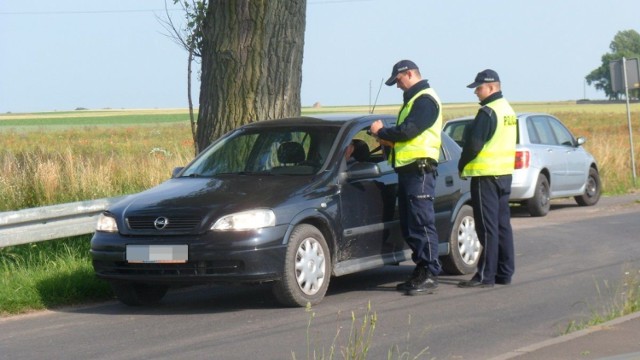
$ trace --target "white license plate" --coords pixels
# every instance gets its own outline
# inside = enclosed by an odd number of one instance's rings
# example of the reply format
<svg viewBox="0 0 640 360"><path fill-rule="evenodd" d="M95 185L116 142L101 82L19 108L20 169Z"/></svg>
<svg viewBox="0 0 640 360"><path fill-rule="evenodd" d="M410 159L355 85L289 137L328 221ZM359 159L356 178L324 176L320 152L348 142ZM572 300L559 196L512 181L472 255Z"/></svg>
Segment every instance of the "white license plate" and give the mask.
<svg viewBox="0 0 640 360"><path fill-rule="evenodd" d="M126 245L126 261L132 263L186 263L188 259L188 245Z"/></svg>

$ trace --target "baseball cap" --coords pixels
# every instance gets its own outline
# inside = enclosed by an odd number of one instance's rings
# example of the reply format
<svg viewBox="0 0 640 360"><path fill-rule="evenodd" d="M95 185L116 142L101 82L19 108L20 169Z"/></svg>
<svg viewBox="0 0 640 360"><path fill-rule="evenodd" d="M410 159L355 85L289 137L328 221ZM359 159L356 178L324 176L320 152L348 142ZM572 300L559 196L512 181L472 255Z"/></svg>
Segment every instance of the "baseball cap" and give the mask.
<svg viewBox="0 0 640 360"><path fill-rule="evenodd" d="M474 82L468 85L467 84L467 88L475 88L484 83L497 82L501 81L500 80L498 75L495 71L490 69L486 69L478 73L475 78Z"/></svg>
<svg viewBox="0 0 640 360"><path fill-rule="evenodd" d="M389 86L393 85L397 82L396 78L398 74L408 70L417 69L418 69L418 66L413 62L409 60L401 60L394 65L392 71L390 78L384 83Z"/></svg>

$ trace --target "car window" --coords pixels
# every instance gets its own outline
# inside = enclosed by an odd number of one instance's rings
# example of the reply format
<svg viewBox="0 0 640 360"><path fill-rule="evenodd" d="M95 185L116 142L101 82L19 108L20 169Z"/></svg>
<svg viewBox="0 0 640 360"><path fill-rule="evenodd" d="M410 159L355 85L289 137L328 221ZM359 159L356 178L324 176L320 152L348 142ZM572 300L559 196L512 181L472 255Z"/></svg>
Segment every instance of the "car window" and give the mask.
<svg viewBox="0 0 640 360"><path fill-rule="evenodd" d="M559 144L566 146L574 146L574 137L565 126L556 119L549 117L548 119L550 127L551 127L554 134Z"/></svg>
<svg viewBox="0 0 640 360"><path fill-rule="evenodd" d="M195 159L193 163L183 172L182 176L213 176L223 174L251 174L256 173L261 174L308 175L313 174L319 170L327 159L330 149L337 136L337 128L289 128L259 128L236 132L218 141Z"/></svg>
<svg viewBox="0 0 640 360"><path fill-rule="evenodd" d="M532 116L527 119L527 128L529 132L530 141L535 144L554 145L558 145L555 135L548 121L548 117L542 116Z"/></svg>
<svg viewBox="0 0 640 360"><path fill-rule="evenodd" d="M472 121L462 121L459 122L446 123L443 129L443 132L450 136L452 139L462 147L464 138L464 133L466 126Z"/></svg>
<svg viewBox="0 0 640 360"><path fill-rule="evenodd" d="M382 173L393 171L391 167L388 163L386 159L385 149L380 145L374 137L368 134L369 126L367 126L360 130L353 138L364 141L367 145L369 150L369 155L367 161L377 163Z"/></svg>

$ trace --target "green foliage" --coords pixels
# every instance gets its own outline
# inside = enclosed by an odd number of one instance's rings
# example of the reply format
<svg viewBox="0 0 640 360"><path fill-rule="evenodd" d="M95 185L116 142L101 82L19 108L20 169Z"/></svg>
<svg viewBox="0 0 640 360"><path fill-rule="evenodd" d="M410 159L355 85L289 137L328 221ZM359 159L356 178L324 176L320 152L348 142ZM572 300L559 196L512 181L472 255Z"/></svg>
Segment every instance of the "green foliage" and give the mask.
<svg viewBox="0 0 640 360"><path fill-rule="evenodd" d="M204 39L203 28L206 16L207 2L206 0L173 0L174 4L179 4L182 6L185 13L186 25L186 29L183 30L183 34L175 34L182 38L186 50L200 58L203 50L203 41Z"/></svg>
<svg viewBox="0 0 640 360"><path fill-rule="evenodd" d="M633 58L640 58L640 34L634 30L627 30L625 31L618 31L610 45L611 53L606 53L601 57L602 65L585 77L586 80L589 85L594 85L597 90L603 90L609 99L618 99L621 94L612 90L611 81L611 75L609 65L610 62L624 58L628 59ZM640 96L640 89L630 91L630 96L637 98Z"/></svg>
<svg viewBox="0 0 640 360"><path fill-rule="evenodd" d="M0 248L0 316L23 313L28 311L105 300L113 296L107 283L96 278L89 256L89 244L90 236L81 236L72 238Z"/></svg>

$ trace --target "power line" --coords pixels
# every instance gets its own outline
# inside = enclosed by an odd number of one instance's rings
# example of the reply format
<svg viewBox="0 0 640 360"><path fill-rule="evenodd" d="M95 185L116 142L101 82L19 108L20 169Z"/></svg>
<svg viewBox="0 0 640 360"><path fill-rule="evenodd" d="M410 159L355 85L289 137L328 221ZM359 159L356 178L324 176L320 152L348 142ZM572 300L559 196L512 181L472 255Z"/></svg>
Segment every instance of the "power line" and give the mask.
<svg viewBox="0 0 640 360"><path fill-rule="evenodd" d="M169 9L150 9L116 10L93 10L75 11L71 10L67 11L22 11L0 12L0 15L73 15L96 14L108 14L131 13L163 12L166 11L172 12L179 11L181 12L185 10L181 8L171 8ZM308 2L309 5L322 5L342 3L366 2L377 1L375 0L323 0L325 1L318 0Z"/></svg>
<svg viewBox="0 0 640 360"><path fill-rule="evenodd" d="M28 11L6 12L0 12L0 15L72 15L95 14L106 14L129 13L137 13L158 12L171 11L169 12L178 11L185 11L180 8L174 8L172 9L149 9L127 10L105 10L83 11Z"/></svg>
<svg viewBox="0 0 640 360"><path fill-rule="evenodd" d="M378 0L327 0L323 1L317 0L319 1L309 1L308 4L311 5L323 5L327 4L344 3L363 2L367 2L376 1Z"/></svg>

